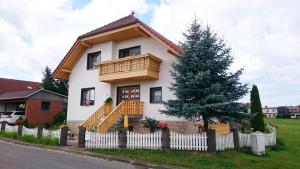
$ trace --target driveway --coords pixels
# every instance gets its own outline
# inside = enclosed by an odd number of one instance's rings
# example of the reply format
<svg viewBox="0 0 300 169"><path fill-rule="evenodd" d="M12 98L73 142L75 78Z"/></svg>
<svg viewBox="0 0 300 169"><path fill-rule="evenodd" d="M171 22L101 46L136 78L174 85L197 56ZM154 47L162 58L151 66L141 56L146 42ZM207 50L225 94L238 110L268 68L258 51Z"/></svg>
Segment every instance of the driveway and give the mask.
<svg viewBox="0 0 300 169"><path fill-rule="evenodd" d="M37 148L29 147L0 141L0 169L117 169L121 168L124 169L130 169L135 167L129 165L117 162L103 160L101 159L90 157L71 154L59 151L52 150L48 150Z"/></svg>

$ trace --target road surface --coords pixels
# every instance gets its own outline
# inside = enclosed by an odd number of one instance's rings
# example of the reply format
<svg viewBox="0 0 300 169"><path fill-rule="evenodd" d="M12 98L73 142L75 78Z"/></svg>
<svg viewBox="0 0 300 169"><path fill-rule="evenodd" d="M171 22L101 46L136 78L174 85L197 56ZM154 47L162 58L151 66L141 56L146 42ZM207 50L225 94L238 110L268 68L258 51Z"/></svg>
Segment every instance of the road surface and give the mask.
<svg viewBox="0 0 300 169"><path fill-rule="evenodd" d="M104 160L96 158L72 154L59 151L49 150L19 145L14 144L0 141L0 169L121 169L131 169L134 167L122 163Z"/></svg>

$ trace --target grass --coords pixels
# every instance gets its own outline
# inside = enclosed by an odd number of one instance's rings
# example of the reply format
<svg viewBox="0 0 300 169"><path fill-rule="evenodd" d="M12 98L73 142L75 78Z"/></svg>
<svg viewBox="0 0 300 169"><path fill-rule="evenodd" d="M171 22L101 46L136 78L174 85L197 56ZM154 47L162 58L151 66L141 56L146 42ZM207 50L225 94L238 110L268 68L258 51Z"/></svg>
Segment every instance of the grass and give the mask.
<svg viewBox="0 0 300 169"><path fill-rule="evenodd" d="M0 136L3 137L14 139L20 140L26 142L36 144L49 145L54 146L59 145L59 139L50 137L51 136L45 136L38 138L32 135L23 135L19 137L18 137L16 132L0 132Z"/></svg>
<svg viewBox="0 0 300 169"><path fill-rule="evenodd" d="M235 151L233 150L220 152L215 156L211 156L205 153L189 151L162 151L140 150L133 150L103 149L95 149L89 150L94 152L119 156L146 161L158 164L164 164L189 168L240 168L249 169L253 168L270 169L291 169L300 168L300 164L299 160L300 154L300 120L288 119L266 119L265 121L271 124L277 128L277 145L267 148L267 154L261 157L253 155L247 150Z"/></svg>

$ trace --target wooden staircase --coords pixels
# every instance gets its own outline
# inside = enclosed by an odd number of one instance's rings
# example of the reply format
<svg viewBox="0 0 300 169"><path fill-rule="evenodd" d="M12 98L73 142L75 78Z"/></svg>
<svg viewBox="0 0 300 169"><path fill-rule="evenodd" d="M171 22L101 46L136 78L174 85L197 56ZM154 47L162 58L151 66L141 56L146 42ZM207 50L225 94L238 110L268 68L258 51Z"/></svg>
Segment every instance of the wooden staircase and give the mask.
<svg viewBox="0 0 300 169"><path fill-rule="evenodd" d="M81 125L87 129L85 130L91 130L95 129L98 124L112 111L112 104L110 103L106 104L104 104L94 113L86 120L81 124Z"/></svg>
<svg viewBox="0 0 300 169"><path fill-rule="evenodd" d="M106 107L105 104L99 108L96 112L85 121L82 125L84 127L88 130L96 129L98 131L96 132L104 133L110 131L118 124L122 121L123 121L123 117L128 118L128 116L141 116L143 115L144 103L139 101L129 101L123 100L118 106L111 111L108 112L109 108L109 106ZM111 109L111 105L110 103L110 107Z"/></svg>

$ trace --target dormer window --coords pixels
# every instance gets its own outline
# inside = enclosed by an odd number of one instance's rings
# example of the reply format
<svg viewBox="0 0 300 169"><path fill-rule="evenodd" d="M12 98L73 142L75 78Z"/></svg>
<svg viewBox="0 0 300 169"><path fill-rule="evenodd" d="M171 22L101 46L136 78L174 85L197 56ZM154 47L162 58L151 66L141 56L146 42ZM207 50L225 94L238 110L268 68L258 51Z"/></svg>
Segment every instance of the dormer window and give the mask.
<svg viewBox="0 0 300 169"><path fill-rule="evenodd" d="M140 46L137 46L133 47L122 49L119 50L119 58L123 58L129 56L133 56L140 55L141 53L141 48Z"/></svg>
<svg viewBox="0 0 300 169"><path fill-rule="evenodd" d="M87 58L87 68L88 70L93 69L95 69L95 63L101 61L101 51L97 51L99 52L88 53Z"/></svg>

